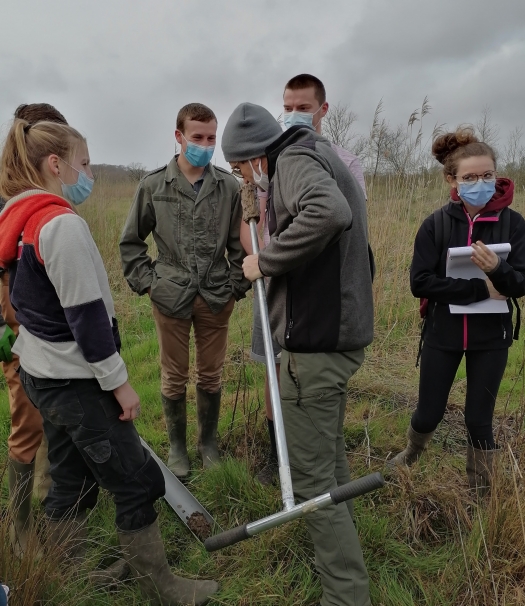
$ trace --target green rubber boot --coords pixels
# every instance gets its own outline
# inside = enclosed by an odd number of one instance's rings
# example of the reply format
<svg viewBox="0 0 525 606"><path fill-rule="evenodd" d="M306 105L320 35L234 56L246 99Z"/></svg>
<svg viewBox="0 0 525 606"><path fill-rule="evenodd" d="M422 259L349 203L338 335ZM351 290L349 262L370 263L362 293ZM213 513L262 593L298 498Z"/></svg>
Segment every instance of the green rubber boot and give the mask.
<svg viewBox="0 0 525 606"><path fill-rule="evenodd" d="M470 489L475 490L480 498L489 493L495 460L499 453L499 448L488 450L477 449L468 443L467 448L467 454L466 471Z"/></svg>
<svg viewBox="0 0 525 606"><path fill-rule="evenodd" d="M219 589L218 584L214 581L200 581L187 579L176 576L171 572L166 557L163 543L157 520L153 524L137 532L128 533L117 531L124 556L132 570L142 592L152 603L158 606L184 606L189 605L204 606Z"/></svg>
<svg viewBox="0 0 525 606"><path fill-rule="evenodd" d="M215 393L208 393L197 386L198 441L198 450L201 455L204 469L208 469L220 463L220 458L217 441L217 434L221 395L221 390Z"/></svg>
<svg viewBox="0 0 525 606"><path fill-rule="evenodd" d="M424 434L416 432L410 424L407 433L408 442L406 448L386 463L389 467L393 467L397 465L405 465L410 466L417 461L426 448L428 444L431 440L435 432L434 431Z"/></svg>
<svg viewBox="0 0 525 606"><path fill-rule="evenodd" d="M163 409L170 443L170 447L167 465L170 470L177 478L182 479L187 478L190 472L190 467L186 442L187 417L186 410L186 396L185 392L183 396L175 400L161 395Z"/></svg>
<svg viewBox="0 0 525 606"><path fill-rule="evenodd" d="M22 558L24 554L27 550L35 549L38 554L38 559L41 555L41 548L36 537L33 532L33 526L31 512L31 500L34 482L34 472L35 466L34 462L27 464L10 459L9 462L9 481L10 509L12 518L12 522L9 529L10 539L14 554L18 558Z"/></svg>

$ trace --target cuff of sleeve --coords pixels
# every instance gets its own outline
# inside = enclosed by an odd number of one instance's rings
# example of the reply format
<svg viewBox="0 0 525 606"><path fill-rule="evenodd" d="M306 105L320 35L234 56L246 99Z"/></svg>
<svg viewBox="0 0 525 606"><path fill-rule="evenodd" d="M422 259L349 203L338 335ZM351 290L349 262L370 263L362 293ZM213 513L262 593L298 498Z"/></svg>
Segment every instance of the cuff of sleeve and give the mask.
<svg viewBox="0 0 525 606"><path fill-rule="evenodd" d="M111 391L123 385L128 379L128 375L125 363L118 353L115 353L105 360L96 363L90 364L90 366L102 390L107 391Z"/></svg>
<svg viewBox="0 0 525 606"><path fill-rule="evenodd" d="M146 295L149 288L150 290L153 280L153 276L150 276L148 281L144 287L141 283L141 288L137 290L138 295L141 296Z"/></svg>
<svg viewBox="0 0 525 606"><path fill-rule="evenodd" d="M258 266L261 273L264 277L271 277L269 268L266 266L263 252L262 250L259 254L258 259Z"/></svg>
<svg viewBox="0 0 525 606"><path fill-rule="evenodd" d="M238 301L246 297L246 292L251 288L252 284L251 282L244 278L240 283L234 282L230 282L233 296L235 297L236 301Z"/></svg>
<svg viewBox="0 0 525 606"><path fill-rule="evenodd" d="M486 281L482 279L476 279L475 290L476 290L475 295L475 300L476 302L485 300L490 298L488 287Z"/></svg>
<svg viewBox="0 0 525 606"><path fill-rule="evenodd" d="M502 260L499 256L498 259L498 263L496 267L492 270L490 272L486 272L486 275L489 276L494 276L498 271L501 267L502 263L501 264Z"/></svg>

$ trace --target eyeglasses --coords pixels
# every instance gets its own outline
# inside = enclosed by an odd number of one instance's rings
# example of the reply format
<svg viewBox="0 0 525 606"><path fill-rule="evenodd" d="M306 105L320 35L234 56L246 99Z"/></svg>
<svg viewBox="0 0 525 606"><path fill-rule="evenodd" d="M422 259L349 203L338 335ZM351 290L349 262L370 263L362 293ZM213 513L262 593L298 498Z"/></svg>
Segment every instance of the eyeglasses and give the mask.
<svg viewBox="0 0 525 606"><path fill-rule="evenodd" d="M492 182L496 180L496 171L487 171L482 174L478 174L472 173L466 174L461 177L461 181L467 183L476 183L480 179L487 183ZM455 175L456 179L459 175Z"/></svg>
<svg viewBox="0 0 525 606"><path fill-rule="evenodd" d="M233 166L229 165L231 166L231 171L234 176L242 179L243 177L242 173L238 165Z"/></svg>

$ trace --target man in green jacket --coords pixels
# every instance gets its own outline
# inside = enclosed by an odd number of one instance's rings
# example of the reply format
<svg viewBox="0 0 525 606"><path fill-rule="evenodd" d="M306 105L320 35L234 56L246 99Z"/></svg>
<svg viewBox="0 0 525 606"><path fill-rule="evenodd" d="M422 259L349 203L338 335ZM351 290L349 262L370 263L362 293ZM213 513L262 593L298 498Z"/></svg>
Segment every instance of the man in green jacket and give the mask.
<svg viewBox="0 0 525 606"><path fill-rule="evenodd" d="M226 352L228 325L235 301L244 297L250 283L242 274L243 251L240 241L241 206L238 180L228 172L211 164L216 141L217 120L212 110L201 104L193 103L183 107L178 114L175 136L182 149L167 165L147 175L140 183L121 238L120 248L124 274L131 288L140 295L150 294L160 347L161 367L161 395L170 443L168 466L177 477L184 479L190 472L186 443L186 387L189 371L189 345L190 329L193 324L196 347L198 438L198 447L205 469L219 462L217 431L221 394L221 376ZM159 252L154 262L149 255L146 240L151 233Z"/></svg>

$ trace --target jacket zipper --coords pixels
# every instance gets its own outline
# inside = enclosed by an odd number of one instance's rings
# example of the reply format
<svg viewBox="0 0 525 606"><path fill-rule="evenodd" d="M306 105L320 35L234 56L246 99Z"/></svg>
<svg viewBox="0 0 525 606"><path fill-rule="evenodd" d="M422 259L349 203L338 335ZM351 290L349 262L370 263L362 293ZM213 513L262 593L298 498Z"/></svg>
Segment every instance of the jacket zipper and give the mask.
<svg viewBox="0 0 525 606"><path fill-rule="evenodd" d="M291 331L294 323L292 318L290 318L288 322L288 324L286 334L285 336L286 340L289 340L291 335Z"/></svg>
<svg viewBox="0 0 525 606"><path fill-rule="evenodd" d="M476 215L472 220L464 206L463 209L467 218L469 225L467 244L467 246L471 246L472 242L472 237L474 224L479 215ZM468 344L468 323L467 314L464 314L463 327L463 350L466 351Z"/></svg>

